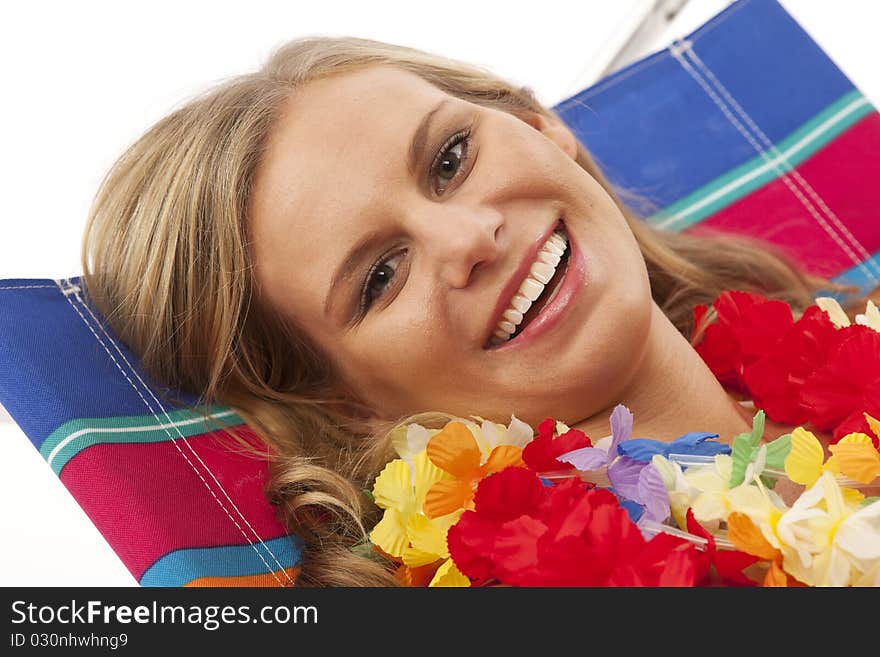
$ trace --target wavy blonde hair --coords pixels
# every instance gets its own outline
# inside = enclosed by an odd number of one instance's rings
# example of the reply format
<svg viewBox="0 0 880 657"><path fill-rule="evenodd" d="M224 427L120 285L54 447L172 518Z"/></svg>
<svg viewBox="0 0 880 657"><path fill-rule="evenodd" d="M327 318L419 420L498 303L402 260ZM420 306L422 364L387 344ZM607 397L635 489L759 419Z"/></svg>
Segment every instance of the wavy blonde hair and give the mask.
<svg viewBox="0 0 880 657"><path fill-rule="evenodd" d="M307 37L280 46L258 71L225 80L159 120L122 154L104 178L91 207L82 247L82 266L86 292L115 332L138 356L148 374L167 385L196 394L205 407L215 402L232 406L270 447L272 476L267 494L289 529L307 539L299 584L323 586L387 585L396 583L385 564L352 551L376 517L376 511L363 492L391 455L385 433L368 435L361 427L362 409L349 391L341 390L338 373L310 339L284 322L257 297L248 247L247 223L251 189L269 135L283 102L309 81L371 65L391 65L413 73L456 98L519 115L526 110L560 120L555 112L541 105L528 88L513 85L481 68L410 48L359 38ZM583 145L578 144L577 163L602 184L622 208L646 262L654 300L683 334L690 335L693 305L711 302L723 289L745 289L788 302L798 312L811 304L818 290L853 291L804 272L775 247L737 236L700 237L659 231L639 220L616 195Z"/></svg>

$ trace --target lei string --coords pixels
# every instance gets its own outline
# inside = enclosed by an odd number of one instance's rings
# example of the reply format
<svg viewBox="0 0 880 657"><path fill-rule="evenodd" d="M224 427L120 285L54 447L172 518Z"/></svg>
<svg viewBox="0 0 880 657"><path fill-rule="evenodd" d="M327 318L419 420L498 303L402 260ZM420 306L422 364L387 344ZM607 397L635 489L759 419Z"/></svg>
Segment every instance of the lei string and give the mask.
<svg viewBox="0 0 880 657"><path fill-rule="evenodd" d="M793 413L818 427L865 427L839 436L826 453L817 437L802 425L771 442L764 442L765 409L755 413L751 431L735 436L730 446L717 440L718 434L692 431L671 442L632 437L635 418L622 404L610 413L611 435L594 442L584 433L548 417L535 431L513 416L507 426L476 417L454 419L438 430L410 424L396 430L391 440L399 456L377 476L371 495L384 514L369 536L372 550L393 563L398 581L408 586L880 586L880 421L871 388L878 384L877 352L871 352L880 333L880 315L871 303L855 325L844 324L836 305L821 299L796 322L778 304L747 293L729 292L716 299L719 321L706 330L700 353L728 386L752 394L758 404L768 400L777 414ZM764 334L757 327L761 319L778 323Z"/></svg>

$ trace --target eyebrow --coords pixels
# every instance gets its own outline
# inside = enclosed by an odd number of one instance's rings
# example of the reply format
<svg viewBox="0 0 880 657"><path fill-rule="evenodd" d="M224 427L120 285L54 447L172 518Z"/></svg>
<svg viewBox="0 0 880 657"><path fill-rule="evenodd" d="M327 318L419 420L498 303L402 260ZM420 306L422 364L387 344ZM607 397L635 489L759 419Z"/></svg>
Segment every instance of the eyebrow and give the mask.
<svg viewBox="0 0 880 657"><path fill-rule="evenodd" d="M325 300L324 309L325 316L329 316L333 311L334 301L340 293L339 289L343 283L349 281L361 264L385 237L385 233L378 231L367 233L348 254L333 277L328 294Z"/></svg>
<svg viewBox="0 0 880 657"><path fill-rule="evenodd" d="M349 280L353 274L383 238L384 234L380 232L371 232L359 241L346 257L333 276L324 305L324 315L329 317L333 311L334 301L338 295L341 284ZM417 165L422 160L431 130L432 122L438 113L447 103L451 102L452 98L446 98L426 114L422 118L414 132L408 153L407 166L411 175L415 176Z"/></svg>
<svg viewBox="0 0 880 657"><path fill-rule="evenodd" d="M450 98L446 98L424 116L420 122L413 136L410 146L407 163L408 169L411 175L415 175L415 170L418 163L422 158L430 132L431 124L437 113L448 103L453 100Z"/></svg>

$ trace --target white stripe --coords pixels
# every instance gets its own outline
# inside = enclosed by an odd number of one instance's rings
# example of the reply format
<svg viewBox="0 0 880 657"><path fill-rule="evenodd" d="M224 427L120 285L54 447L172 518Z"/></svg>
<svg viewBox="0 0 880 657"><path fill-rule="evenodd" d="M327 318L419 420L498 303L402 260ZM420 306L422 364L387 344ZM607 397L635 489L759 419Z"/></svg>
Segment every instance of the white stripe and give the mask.
<svg viewBox="0 0 880 657"><path fill-rule="evenodd" d="M840 110L832 116L827 119L794 144L774 158L750 172L720 188L700 201L656 224L659 228L664 228L677 221L690 215L764 173L771 168L777 169L779 164L783 163L788 164L787 159L848 115L869 102L866 97L861 97Z"/></svg>
<svg viewBox="0 0 880 657"><path fill-rule="evenodd" d="M84 428L73 433L62 440L52 451L47 460L50 466L54 459L63 448L72 441L82 435L92 433L122 433L140 431L155 431L164 430L173 427L185 426L204 421L206 418L200 417L166 424L130 427L88 428ZM220 418L234 414L234 410L228 410L208 416L211 418Z"/></svg>

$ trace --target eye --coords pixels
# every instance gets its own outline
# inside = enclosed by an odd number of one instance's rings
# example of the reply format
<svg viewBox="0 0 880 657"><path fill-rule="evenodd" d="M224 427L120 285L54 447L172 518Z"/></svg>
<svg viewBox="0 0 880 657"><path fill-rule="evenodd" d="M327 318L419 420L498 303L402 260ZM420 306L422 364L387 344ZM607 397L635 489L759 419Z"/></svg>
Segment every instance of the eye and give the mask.
<svg viewBox="0 0 880 657"><path fill-rule="evenodd" d="M390 256L385 255L371 266L365 279L361 295L360 314L362 315L369 310L373 303L385 293L396 274L400 261L406 252L398 252Z"/></svg>
<svg viewBox="0 0 880 657"><path fill-rule="evenodd" d="M470 136L470 127L457 133L448 139L438 152L430 168L430 177L432 184L435 178L443 184L439 187L435 187L434 191L438 194L442 194L450 182L454 181L462 170L469 156Z"/></svg>

